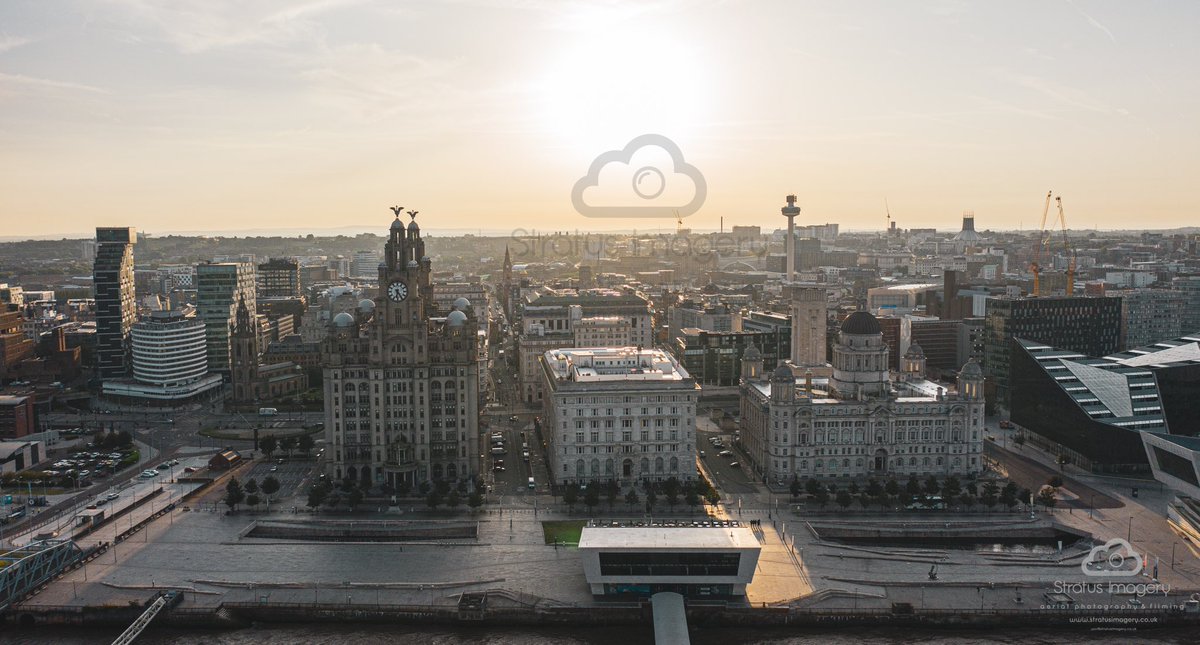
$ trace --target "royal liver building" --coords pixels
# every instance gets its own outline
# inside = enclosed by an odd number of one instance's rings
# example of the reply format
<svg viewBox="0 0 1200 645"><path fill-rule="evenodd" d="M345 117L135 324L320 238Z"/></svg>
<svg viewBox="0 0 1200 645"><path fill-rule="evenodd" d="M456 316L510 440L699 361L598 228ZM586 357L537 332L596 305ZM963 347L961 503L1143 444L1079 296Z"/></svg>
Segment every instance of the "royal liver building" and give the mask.
<svg viewBox="0 0 1200 645"><path fill-rule="evenodd" d="M983 374L977 363L968 361L959 374L956 392L945 392L945 388L924 379L924 355L916 345L904 358L901 374L894 380L888 370L887 350L879 323L869 312L854 312L843 323L833 350L833 378L815 381L810 373L801 379L785 364L769 375L763 374L761 358L753 347L744 355L741 388L741 438L751 467L761 480L784 484L792 479L885 478L967 475L981 471L984 421Z"/></svg>
<svg viewBox="0 0 1200 645"><path fill-rule="evenodd" d="M343 312L334 317L322 346L327 451L331 453L332 476L374 485L462 479L476 476L479 462L478 413L478 365L476 354L476 323L471 305L463 297L454 302L451 311L437 311L430 284L431 266L413 211L407 212L412 219L405 227L397 207L379 273L379 297L362 300L354 314Z"/></svg>

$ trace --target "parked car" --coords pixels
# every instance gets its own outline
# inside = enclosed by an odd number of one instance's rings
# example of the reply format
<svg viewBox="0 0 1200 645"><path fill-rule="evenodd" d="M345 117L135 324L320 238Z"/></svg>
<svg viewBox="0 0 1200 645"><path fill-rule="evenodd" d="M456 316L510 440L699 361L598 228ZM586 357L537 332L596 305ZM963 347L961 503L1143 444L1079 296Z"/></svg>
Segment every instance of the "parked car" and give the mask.
<svg viewBox="0 0 1200 645"><path fill-rule="evenodd" d="M111 501L118 499L120 496L120 494L115 492L111 492L113 493L109 493L106 497L106 500Z"/></svg>
<svg viewBox="0 0 1200 645"><path fill-rule="evenodd" d="M144 479L148 479L153 478L158 476L158 472L155 470L145 470L140 473L139 478Z"/></svg>
<svg viewBox="0 0 1200 645"><path fill-rule="evenodd" d="M739 462L735 461L731 461L733 462L730 462L729 466L735 468L739 468L740 466Z"/></svg>

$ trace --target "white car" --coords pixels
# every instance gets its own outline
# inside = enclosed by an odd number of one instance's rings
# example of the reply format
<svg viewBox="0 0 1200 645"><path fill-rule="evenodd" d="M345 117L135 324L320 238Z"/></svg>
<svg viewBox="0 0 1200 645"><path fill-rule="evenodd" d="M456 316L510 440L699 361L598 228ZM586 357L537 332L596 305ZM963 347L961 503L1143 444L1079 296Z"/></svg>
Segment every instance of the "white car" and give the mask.
<svg viewBox="0 0 1200 645"><path fill-rule="evenodd" d="M154 478L158 476L158 471L154 470L145 470L140 473L139 478L146 479Z"/></svg>

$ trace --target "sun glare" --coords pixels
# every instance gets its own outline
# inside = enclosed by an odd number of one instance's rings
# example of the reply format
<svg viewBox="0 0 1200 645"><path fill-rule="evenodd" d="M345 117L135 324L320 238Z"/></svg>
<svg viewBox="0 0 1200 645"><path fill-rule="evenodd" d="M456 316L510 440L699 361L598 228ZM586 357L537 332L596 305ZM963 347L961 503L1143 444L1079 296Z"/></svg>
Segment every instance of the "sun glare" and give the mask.
<svg viewBox="0 0 1200 645"><path fill-rule="evenodd" d="M709 110L713 95L706 77L700 47L658 32L612 29L586 34L572 43L550 64L541 89L542 122L547 132L567 145L600 151L621 146L634 136L654 132L670 137L685 137L697 128Z"/></svg>

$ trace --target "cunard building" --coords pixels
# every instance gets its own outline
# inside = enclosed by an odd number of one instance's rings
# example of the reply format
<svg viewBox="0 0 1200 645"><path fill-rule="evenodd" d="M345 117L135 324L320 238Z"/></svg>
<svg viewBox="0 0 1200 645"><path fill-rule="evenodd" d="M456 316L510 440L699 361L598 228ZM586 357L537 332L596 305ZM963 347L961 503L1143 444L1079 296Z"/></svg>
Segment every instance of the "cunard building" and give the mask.
<svg viewBox="0 0 1200 645"><path fill-rule="evenodd" d="M431 267L413 210L408 212L412 220L405 226L397 207L379 273L380 297L362 300L354 313L343 312L334 317L322 346L326 436L333 476L375 485L463 479L477 476L479 457L478 420L478 365L475 346L477 325L471 305L464 297L454 302L450 311L437 310L430 281Z"/></svg>

